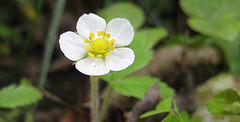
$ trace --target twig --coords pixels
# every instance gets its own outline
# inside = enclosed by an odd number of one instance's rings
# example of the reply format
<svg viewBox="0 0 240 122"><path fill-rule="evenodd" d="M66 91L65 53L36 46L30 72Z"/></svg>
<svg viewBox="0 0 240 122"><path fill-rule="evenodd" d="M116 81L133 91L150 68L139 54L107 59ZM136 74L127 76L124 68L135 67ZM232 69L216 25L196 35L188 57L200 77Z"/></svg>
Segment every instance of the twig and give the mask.
<svg viewBox="0 0 240 122"><path fill-rule="evenodd" d="M79 108L75 107L77 106L72 106L72 105L66 102L54 94L49 91L45 89L39 88L35 87L42 92L45 97L60 104L72 109L73 110L79 113L84 113L84 111Z"/></svg>

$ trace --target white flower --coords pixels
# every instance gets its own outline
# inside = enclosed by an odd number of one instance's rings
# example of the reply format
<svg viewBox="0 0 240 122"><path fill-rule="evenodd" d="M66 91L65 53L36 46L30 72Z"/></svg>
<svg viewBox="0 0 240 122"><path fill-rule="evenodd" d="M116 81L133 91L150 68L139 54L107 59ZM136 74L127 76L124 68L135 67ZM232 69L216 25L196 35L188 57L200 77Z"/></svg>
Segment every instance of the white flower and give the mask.
<svg viewBox="0 0 240 122"><path fill-rule="evenodd" d="M90 13L91 14L85 14L81 16L78 20L76 28L78 33L76 33L69 31L62 34L60 36L59 42L61 50L67 58L73 61L77 61L75 67L83 74L95 76L107 74L110 70L115 71L123 70L129 66L134 62L135 57L134 53L132 49L126 47L132 42L134 35L134 30L132 26L128 20L123 18L116 18L110 21L107 25L104 19L94 14Z"/></svg>

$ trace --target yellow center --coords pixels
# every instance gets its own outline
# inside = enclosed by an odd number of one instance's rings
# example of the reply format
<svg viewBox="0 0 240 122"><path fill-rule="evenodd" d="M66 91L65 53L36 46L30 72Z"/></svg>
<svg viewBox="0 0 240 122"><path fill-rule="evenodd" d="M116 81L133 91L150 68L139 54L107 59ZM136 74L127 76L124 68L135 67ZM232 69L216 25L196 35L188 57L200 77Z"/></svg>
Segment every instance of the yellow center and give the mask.
<svg viewBox="0 0 240 122"><path fill-rule="evenodd" d="M112 45L115 43L115 39L110 40L112 41L107 40L110 38L110 34L105 32L106 31L98 31L98 38L94 39L94 33L92 32L90 33L89 38L89 39L84 38L84 42L90 46L87 46L83 47L89 52L88 55L92 57L97 57L101 58L106 56L110 54L109 50L110 51L111 51L115 49L116 48Z"/></svg>

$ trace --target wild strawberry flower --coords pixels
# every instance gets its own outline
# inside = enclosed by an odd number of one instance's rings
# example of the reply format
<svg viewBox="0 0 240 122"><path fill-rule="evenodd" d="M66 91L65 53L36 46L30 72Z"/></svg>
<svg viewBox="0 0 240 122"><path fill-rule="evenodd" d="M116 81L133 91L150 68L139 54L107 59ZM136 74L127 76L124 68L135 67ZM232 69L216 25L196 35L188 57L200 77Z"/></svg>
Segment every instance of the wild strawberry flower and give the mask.
<svg viewBox="0 0 240 122"><path fill-rule="evenodd" d="M77 70L84 74L94 76L103 75L109 73L110 70L115 71L123 70L129 66L134 62L135 56L133 50L127 47L132 41L134 36L134 30L131 24L127 19L121 18L116 18L110 21L107 25L104 19L95 14L91 13L89 14L83 14L78 20L76 27L77 32L68 31L60 35L59 43L61 50L67 58L71 60L76 62L75 66Z"/></svg>

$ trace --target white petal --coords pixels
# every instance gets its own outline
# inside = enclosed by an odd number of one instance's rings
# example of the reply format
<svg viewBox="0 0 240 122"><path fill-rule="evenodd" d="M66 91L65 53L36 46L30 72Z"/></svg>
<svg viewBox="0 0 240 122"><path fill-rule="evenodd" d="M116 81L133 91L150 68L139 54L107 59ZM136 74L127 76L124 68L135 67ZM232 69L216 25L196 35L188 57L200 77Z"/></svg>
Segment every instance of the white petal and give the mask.
<svg viewBox="0 0 240 122"><path fill-rule="evenodd" d="M61 51L62 51L67 58L73 61L79 60L80 59L84 57L87 53L88 52L84 49L84 45L85 46L87 45L85 44L83 39L77 34L73 32L69 31L67 32L66 32L60 35L59 43Z"/></svg>
<svg viewBox="0 0 240 122"><path fill-rule="evenodd" d="M135 56L133 50L129 48L115 48L117 49L113 49L115 50L109 53L111 54L108 56L106 56L105 61L106 65L110 70L117 71L122 70L126 68L131 65L134 61L135 60Z"/></svg>
<svg viewBox="0 0 240 122"><path fill-rule="evenodd" d="M75 66L81 73L92 76L97 76L106 74L110 71L106 66L104 60L101 58L93 58L89 56L89 57L83 59L77 62Z"/></svg>
<svg viewBox="0 0 240 122"><path fill-rule="evenodd" d="M78 33L84 38L88 38L90 33L92 32L97 36L98 31L102 31L105 30L106 24L105 20L102 18L96 15L96 14L91 13L89 14L83 14L78 20L76 28Z"/></svg>
<svg viewBox="0 0 240 122"><path fill-rule="evenodd" d="M107 24L106 31L108 33L110 33L110 41L111 39L115 39L115 41L114 46L118 47L119 46L125 46L129 45L132 41L134 36L134 31L133 27L130 22L126 19L122 18L116 18L112 20Z"/></svg>

